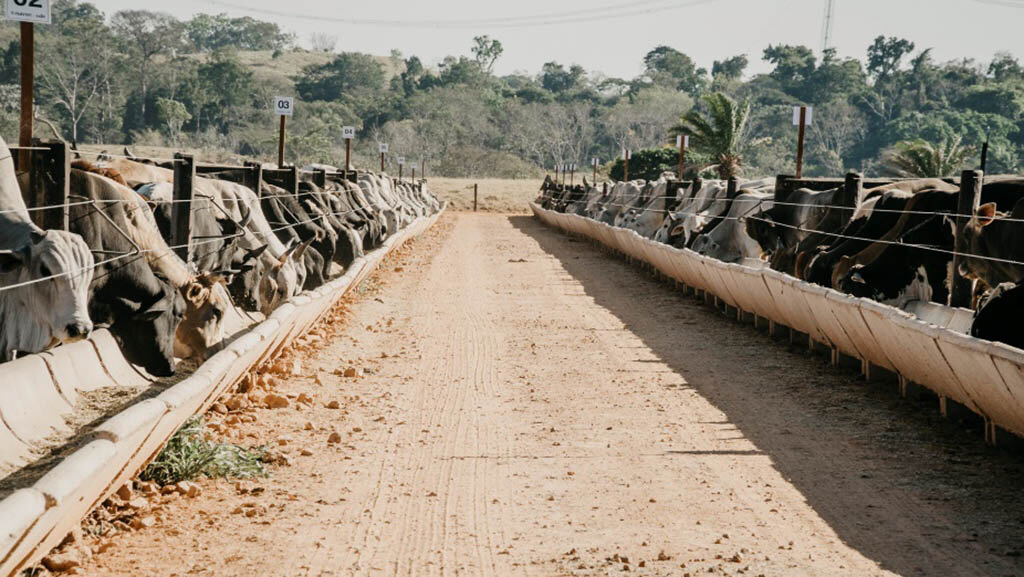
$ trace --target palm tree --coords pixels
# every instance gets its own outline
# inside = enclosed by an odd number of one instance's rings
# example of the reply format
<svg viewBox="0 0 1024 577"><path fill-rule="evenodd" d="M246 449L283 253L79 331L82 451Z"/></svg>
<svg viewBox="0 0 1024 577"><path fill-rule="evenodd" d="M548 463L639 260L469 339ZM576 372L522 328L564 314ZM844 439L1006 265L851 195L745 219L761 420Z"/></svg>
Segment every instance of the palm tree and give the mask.
<svg viewBox="0 0 1024 577"><path fill-rule="evenodd" d="M973 147L961 145L961 137L947 139L937 145L921 139L899 142L883 154L883 161L886 169L892 176L916 178L935 178L953 175L960 171L973 152Z"/></svg>
<svg viewBox="0 0 1024 577"><path fill-rule="evenodd" d="M714 167L720 178L725 179L739 174L742 164L742 158L740 151L743 141L745 127L750 111L750 103L747 99L738 103L724 93L716 92L703 96L704 112L693 108L683 116L680 123L669 130L672 137L681 134L690 136L691 145L697 153L711 159L711 163L703 168Z"/></svg>

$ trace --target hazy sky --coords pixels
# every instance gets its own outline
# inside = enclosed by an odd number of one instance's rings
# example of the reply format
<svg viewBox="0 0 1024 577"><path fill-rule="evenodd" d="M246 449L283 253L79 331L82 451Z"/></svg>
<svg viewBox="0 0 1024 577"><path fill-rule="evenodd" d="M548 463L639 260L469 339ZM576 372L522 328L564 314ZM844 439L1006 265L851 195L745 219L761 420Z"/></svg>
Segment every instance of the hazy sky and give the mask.
<svg viewBox="0 0 1024 577"><path fill-rule="evenodd" d="M769 44L804 44L819 50L826 0L520 0L512 3L481 0L376 0L372 2L341 2L326 0L180 0L156 3L121 0L91 0L108 14L127 7L167 11L182 19L199 12L247 15L276 22L296 35L305 46L314 32L338 36L337 50L387 55L391 49L419 56L429 65L449 54L468 54L472 37L485 33L501 40L506 50L495 70L501 74L517 71L537 72L545 61L582 64L587 70L628 78L640 73L642 56L656 45L667 44L692 56L700 66L710 68L713 60L746 53L750 59L752 73L767 70L760 53ZM987 62L996 51L1007 51L1024 60L1024 0L837 0L833 44L842 55L863 58L866 48L877 34L898 35L916 42L918 49L930 46L937 61L968 57ZM401 27L345 22L349 20L397 21ZM455 20L476 22L455 27L430 24ZM549 24L539 27L539 16Z"/></svg>

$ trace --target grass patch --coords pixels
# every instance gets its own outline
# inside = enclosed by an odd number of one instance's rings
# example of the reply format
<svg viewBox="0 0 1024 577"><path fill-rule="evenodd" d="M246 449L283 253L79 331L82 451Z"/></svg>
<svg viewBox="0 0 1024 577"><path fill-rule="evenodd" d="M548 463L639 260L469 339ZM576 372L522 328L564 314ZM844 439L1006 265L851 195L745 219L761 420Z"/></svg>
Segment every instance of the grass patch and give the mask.
<svg viewBox="0 0 1024 577"><path fill-rule="evenodd" d="M269 476L261 460L267 455L265 447L246 448L231 444L210 441L205 437L202 416L197 416L190 419L174 434L154 461L145 468L140 475L141 480L156 482L162 486L195 479L201 476L212 478L240 478L244 479Z"/></svg>

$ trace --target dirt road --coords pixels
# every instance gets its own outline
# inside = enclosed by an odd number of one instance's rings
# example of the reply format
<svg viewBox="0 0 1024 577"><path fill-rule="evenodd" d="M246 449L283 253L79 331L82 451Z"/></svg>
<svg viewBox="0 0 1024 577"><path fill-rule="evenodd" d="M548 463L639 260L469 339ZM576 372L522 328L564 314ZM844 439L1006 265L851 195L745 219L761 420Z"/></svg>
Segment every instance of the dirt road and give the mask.
<svg viewBox="0 0 1024 577"><path fill-rule="evenodd" d="M344 334L304 363L302 374L278 384L281 393L313 395L314 406L254 412L255 422L236 426L235 441L276 445L291 461L257 483L204 482L201 497L162 504L156 527L121 535L82 568L86 575L603 575L627 573L645 575L1021 575L1021 458L986 449L972 436L881 386L859 384L855 377L704 308L581 242L573 241L527 217L448 215L351 306ZM351 379L333 373L351 366L367 373ZM327 444L330 432L340 432L343 442Z"/></svg>

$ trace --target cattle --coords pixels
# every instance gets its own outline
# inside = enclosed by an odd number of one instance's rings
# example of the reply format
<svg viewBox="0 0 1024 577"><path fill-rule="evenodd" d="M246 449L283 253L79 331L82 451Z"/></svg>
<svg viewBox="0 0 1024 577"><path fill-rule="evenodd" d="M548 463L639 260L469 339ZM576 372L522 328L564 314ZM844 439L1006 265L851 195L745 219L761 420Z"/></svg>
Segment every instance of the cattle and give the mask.
<svg viewBox="0 0 1024 577"><path fill-rule="evenodd" d="M747 234L746 224L749 219L761 217L774 206L774 193L743 191L733 201L729 211L721 223L708 233L702 234L695 239L692 249L700 254L726 262L741 262L745 259L760 259L763 253L761 245Z"/></svg>
<svg viewBox="0 0 1024 577"><path fill-rule="evenodd" d="M959 272L967 277L980 280L990 287L995 287L1006 282L1018 282L1024 279L1024 248L1024 198L1020 198L1016 203L1009 215L999 215L997 202L988 202L982 204L963 229L958 239L957 247L961 253L968 255L961 262Z"/></svg>
<svg viewBox="0 0 1024 577"><path fill-rule="evenodd" d="M197 275L168 246L157 220L146 202L146 198L108 178L92 174L77 179L76 192L91 199L123 203L128 226L124 230L130 237L133 243L141 249L153 271L166 280L185 298L186 310L184 320L174 333L174 352L180 358L193 358L202 361L221 344L224 336L223 320L232 305L230 297L224 285L226 270L209 270ZM161 209L167 206L163 202L161 189L150 191L149 200ZM219 227L206 231L219 236L225 232ZM202 246L197 243L211 241L193 239L193 246ZM77 167L91 168L88 164L76 163ZM205 220L201 218L193 218L193 224ZM225 240L218 238L214 240L223 246ZM207 199L199 198L198 208Z"/></svg>
<svg viewBox="0 0 1024 577"><path fill-rule="evenodd" d="M19 354L40 352L59 343L75 341L87 337L94 327L87 306L88 289L93 277L94 258L87 244L79 235L57 230L44 231L32 222L21 194L10 150L0 137L0 327L0 360L10 360Z"/></svg>
<svg viewBox="0 0 1024 577"><path fill-rule="evenodd" d="M616 220L620 214L624 212L636 202L641 196L643 192L644 181L630 181L628 182L618 182L613 186L608 200L599 207L599 212L593 216L596 220L611 225L615 225Z"/></svg>
<svg viewBox="0 0 1024 577"><path fill-rule="evenodd" d="M997 342L1001 342L1019 349L1024 349L1024 289L1024 282L1010 282L1000 284L983 299L975 315L971 328L971 336Z"/></svg>
<svg viewBox="0 0 1024 577"><path fill-rule="evenodd" d="M82 235L91 249L106 257L96 269L89 296L89 312L97 323L107 325L121 346L126 358L156 376L169 376L175 373L175 336L186 310L185 300L171 281L154 273L147 259L148 253L132 238L133 225L127 214L128 205L112 186L113 182L99 175L76 169L71 172L70 186L74 194L95 202L91 204L75 203L70 209L69 219L72 230Z"/></svg>
<svg viewBox="0 0 1024 577"><path fill-rule="evenodd" d="M653 239L679 248L690 247L699 234L711 232L712 228L722 221L722 216L728 212L732 202L728 197L729 188L727 181L699 181L699 187L692 191L680 199L675 210L670 213L655 235ZM737 191L744 189L754 192L773 193L773 181L765 179L737 183Z"/></svg>

